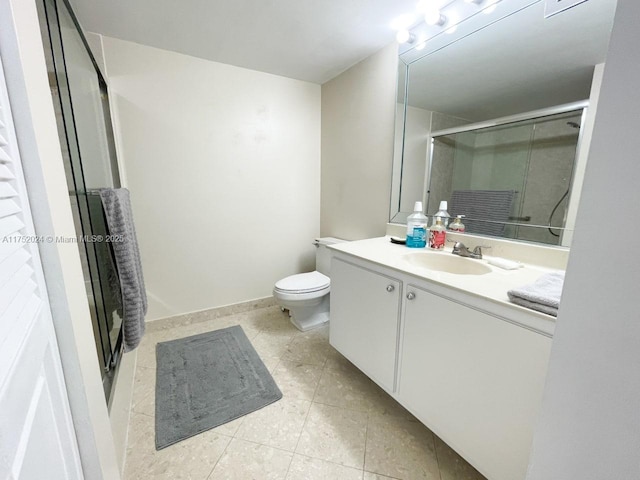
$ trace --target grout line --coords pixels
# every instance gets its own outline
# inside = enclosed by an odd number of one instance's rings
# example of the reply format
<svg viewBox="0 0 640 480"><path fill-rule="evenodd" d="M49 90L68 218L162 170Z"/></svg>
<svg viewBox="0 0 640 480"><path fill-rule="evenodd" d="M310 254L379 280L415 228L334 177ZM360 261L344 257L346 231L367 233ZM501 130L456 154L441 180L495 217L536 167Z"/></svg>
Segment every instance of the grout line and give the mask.
<svg viewBox="0 0 640 480"><path fill-rule="evenodd" d="M233 440L236 437L231 437L228 442L223 451L213 466L209 474L207 475L206 480L208 480L211 476L216 467L226 452L230 444Z"/></svg>
<svg viewBox="0 0 640 480"><path fill-rule="evenodd" d="M298 437L298 439L294 448L294 455L297 451L297 449L299 445L300 440L307 424L311 409L313 406L313 399L310 403L309 408L305 417L302 428L301 427L300 433ZM316 388L317 390L317 385Z"/></svg>
<svg viewBox="0 0 640 480"><path fill-rule="evenodd" d="M365 435L364 452L363 465L362 463L363 473L363 479L364 477L364 470L366 467L367 447L368 432L369 430L370 415L371 414L367 413L367 421L365 427Z"/></svg>
<svg viewBox="0 0 640 480"><path fill-rule="evenodd" d="M329 464L352 469L361 471L364 475L365 470L362 468L355 467L348 465L338 463L318 457L312 457L314 456L299 453L295 453L295 455L296 455L314 460L319 460L325 463L329 463ZM369 472L372 473L374 472Z"/></svg>
<svg viewBox="0 0 640 480"><path fill-rule="evenodd" d="M434 448L434 452L436 459L438 469L438 473L440 478L440 480L444 480L442 478L442 471L440 465L440 460L438 455L438 451L435 439L435 434L431 431L431 436L433 443Z"/></svg>

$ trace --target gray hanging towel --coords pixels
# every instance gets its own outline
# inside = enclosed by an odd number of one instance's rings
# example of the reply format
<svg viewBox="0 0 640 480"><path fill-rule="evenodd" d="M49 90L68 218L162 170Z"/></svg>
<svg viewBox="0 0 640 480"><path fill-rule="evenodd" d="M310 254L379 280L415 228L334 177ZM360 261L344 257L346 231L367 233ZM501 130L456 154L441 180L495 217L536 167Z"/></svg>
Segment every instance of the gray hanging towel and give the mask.
<svg viewBox="0 0 640 480"><path fill-rule="evenodd" d="M464 223L468 233L474 233L497 236L504 236L505 224L508 220L511 213L514 197L516 192L512 190L457 190L452 193L448 209L452 216L465 215Z"/></svg>
<svg viewBox="0 0 640 480"><path fill-rule="evenodd" d="M116 189L107 188L99 190L106 218L109 233L113 241L111 245L113 249L122 295L123 340L125 353L134 349L139 345L145 330L144 316L147 311L147 300L140 256L132 214L129 191L124 188Z"/></svg>

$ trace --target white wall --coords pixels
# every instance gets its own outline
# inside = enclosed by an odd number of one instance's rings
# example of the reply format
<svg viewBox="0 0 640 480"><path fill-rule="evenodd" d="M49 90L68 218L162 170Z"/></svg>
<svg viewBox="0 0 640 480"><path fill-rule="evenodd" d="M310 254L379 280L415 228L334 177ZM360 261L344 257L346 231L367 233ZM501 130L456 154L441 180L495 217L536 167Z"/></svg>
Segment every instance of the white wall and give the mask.
<svg viewBox="0 0 640 480"><path fill-rule="evenodd" d="M397 44L393 43L326 83L322 85L322 183L321 206L321 232L323 236L332 236L352 240L384 235L388 219L394 142L394 117L396 105L396 80L398 68Z"/></svg>
<svg viewBox="0 0 640 480"><path fill-rule="evenodd" d="M319 232L320 162L320 86L309 83L200 59L110 38L104 36L103 45L120 153L131 195L149 300L148 320L271 296L274 282L285 276L314 268L314 249L310 243Z"/></svg>
<svg viewBox="0 0 640 480"><path fill-rule="evenodd" d="M633 213L623 229L615 227L621 218L611 216L612 208L622 214L636 212L640 201L640 163L639 158L640 102L637 87L640 83L640 53L637 47L640 39L637 23L640 16L640 3L634 0L619 0L600 95L575 231L553 345L541 413L535 435L528 476L529 480L575 479L586 480L628 480L640 478L640 310L637 302L640 285L640 258L637 254L640 224Z"/></svg>

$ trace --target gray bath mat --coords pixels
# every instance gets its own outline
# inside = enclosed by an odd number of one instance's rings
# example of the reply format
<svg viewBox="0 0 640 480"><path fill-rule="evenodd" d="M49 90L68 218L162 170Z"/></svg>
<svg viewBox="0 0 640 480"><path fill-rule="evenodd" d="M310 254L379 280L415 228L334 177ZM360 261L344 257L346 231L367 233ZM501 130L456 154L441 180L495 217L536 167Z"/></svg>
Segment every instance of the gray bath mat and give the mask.
<svg viewBox="0 0 640 480"><path fill-rule="evenodd" d="M227 328L172 341L158 343L156 347L157 363L156 394L156 446L158 450L257 410L282 398L282 394L240 326Z"/></svg>

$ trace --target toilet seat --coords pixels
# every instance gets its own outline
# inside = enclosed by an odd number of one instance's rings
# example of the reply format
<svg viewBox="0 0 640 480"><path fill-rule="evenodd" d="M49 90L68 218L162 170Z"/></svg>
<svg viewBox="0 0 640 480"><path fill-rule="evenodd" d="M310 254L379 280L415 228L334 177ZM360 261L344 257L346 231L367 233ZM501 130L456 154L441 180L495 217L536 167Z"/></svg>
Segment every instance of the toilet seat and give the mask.
<svg viewBox="0 0 640 480"><path fill-rule="evenodd" d="M330 286L330 278L321 273L316 271L293 275L287 277L277 282L275 285L274 291L286 294L307 294L327 290Z"/></svg>

